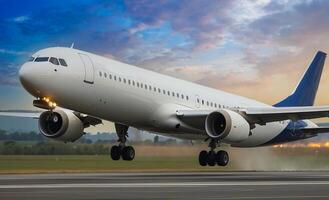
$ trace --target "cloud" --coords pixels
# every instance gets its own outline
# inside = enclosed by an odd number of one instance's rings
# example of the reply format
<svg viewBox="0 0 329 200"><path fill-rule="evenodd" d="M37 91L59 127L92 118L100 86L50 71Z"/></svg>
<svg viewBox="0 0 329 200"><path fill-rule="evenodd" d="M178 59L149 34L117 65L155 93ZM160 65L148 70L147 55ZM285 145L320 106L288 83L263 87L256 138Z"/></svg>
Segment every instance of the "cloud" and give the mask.
<svg viewBox="0 0 329 200"><path fill-rule="evenodd" d="M20 16L13 18L13 21L18 23L22 23L28 20L29 20L29 16Z"/></svg>
<svg viewBox="0 0 329 200"><path fill-rule="evenodd" d="M17 86L19 85L18 76L18 69L19 67L14 63L5 62L1 62L1 59L0 62L3 64L1 68L0 69L0 85L6 85Z"/></svg>
<svg viewBox="0 0 329 200"><path fill-rule="evenodd" d="M15 84L18 68L27 57L29 53L50 46L68 46L74 41L76 48L100 54L142 67L202 84L222 89L268 101L265 97L273 96L272 101L276 101L282 95L289 94L290 90L298 79L318 48L329 52L329 42L327 38L329 31L329 2L324 0L291 1L285 0L231 1L222 0L190 1L185 0L179 1L154 1L150 0L134 1L119 1L85 0L83 1L67 1L34 3L33 9L27 5L25 9L12 6L8 15L3 14L10 8L0 8L2 16L0 20L0 71L4 80L1 84ZM325 70L323 77L323 83L329 85L328 74ZM325 104L325 99L320 101Z"/></svg>
<svg viewBox="0 0 329 200"><path fill-rule="evenodd" d="M31 54L31 52L23 51L17 51L13 50L3 49L0 48L0 54L4 54L19 55L27 55Z"/></svg>
<svg viewBox="0 0 329 200"><path fill-rule="evenodd" d="M131 1L126 1L126 5L129 15L147 25L156 25L164 21L168 21L172 25L173 30L188 36L191 41L193 50L199 50L212 48L219 44L224 38L224 31L226 26L229 26L232 20L228 12L227 12L231 7L235 1L186 1L145 1L141 2Z"/></svg>

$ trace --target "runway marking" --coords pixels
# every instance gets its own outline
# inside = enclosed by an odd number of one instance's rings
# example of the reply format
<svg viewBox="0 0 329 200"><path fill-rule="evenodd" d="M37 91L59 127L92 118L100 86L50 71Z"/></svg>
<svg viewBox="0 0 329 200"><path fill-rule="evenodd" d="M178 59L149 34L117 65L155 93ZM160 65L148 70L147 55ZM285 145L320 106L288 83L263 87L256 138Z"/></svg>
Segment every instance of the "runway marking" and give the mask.
<svg viewBox="0 0 329 200"><path fill-rule="evenodd" d="M328 199L329 197L329 196L323 196L317 195L311 196L313 195L305 196L296 196L290 195L292 196L254 196L238 197L227 197L223 198L219 197L220 198L215 197L214 199L298 199L309 199L320 198L324 198Z"/></svg>
<svg viewBox="0 0 329 200"><path fill-rule="evenodd" d="M215 182L181 182L177 183L173 182L161 183L120 183L85 183L63 184L35 184L13 185L0 185L0 189L28 189L39 188L37 189L52 188L125 188L154 187L189 187L212 186L265 186L263 185L270 186L293 185L329 185L329 181L303 181L305 182L288 181L280 182L282 181L270 182L258 181L256 182Z"/></svg>

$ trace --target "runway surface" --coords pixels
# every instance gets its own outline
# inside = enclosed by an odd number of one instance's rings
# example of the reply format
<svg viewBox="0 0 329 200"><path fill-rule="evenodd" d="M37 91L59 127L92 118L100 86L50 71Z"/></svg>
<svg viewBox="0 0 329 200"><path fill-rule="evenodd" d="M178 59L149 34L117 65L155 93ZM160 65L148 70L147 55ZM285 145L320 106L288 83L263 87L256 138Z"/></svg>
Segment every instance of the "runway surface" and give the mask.
<svg viewBox="0 0 329 200"><path fill-rule="evenodd" d="M127 173L83 174L41 174L19 175L0 175L0 199L31 199L36 200L40 199L44 200L61 199L155 199L329 199L329 172L222 172L220 173Z"/></svg>

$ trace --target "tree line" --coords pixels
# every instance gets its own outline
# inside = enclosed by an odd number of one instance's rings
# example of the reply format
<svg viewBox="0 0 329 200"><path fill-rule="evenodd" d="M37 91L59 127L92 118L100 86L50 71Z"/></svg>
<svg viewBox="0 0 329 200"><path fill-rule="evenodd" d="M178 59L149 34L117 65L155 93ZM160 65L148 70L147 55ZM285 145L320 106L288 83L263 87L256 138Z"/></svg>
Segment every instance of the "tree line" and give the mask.
<svg viewBox="0 0 329 200"><path fill-rule="evenodd" d="M40 134L37 133L32 131L33 132L14 132L10 133L4 130L0 130L0 141L44 141L46 138Z"/></svg>
<svg viewBox="0 0 329 200"><path fill-rule="evenodd" d="M49 139L43 136L42 134L34 132L14 132L10 133L4 130L0 130L0 155L108 155L110 151L109 152L109 147L113 144L117 143L117 139L113 137L104 137L109 134L102 133L94 135L92 134L87 134L82 137L74 143L65 143ZM130 143L139 144L154 145L158 145L177 144L176 140L171 138L164 140L160 141L159 136L155 136L153 140L133 141L127 141Z"/></svg>

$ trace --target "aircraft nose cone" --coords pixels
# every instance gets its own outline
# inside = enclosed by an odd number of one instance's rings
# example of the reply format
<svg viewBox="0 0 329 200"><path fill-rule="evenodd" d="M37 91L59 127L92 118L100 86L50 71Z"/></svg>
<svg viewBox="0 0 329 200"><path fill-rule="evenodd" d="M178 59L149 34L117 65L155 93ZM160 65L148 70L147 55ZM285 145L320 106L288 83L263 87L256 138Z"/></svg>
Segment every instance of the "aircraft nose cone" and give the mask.
<svg viewBox="0 0 329 200"><path fill-rule="evenodd" d="M28 80L28 72L26 64L23 64L20 69L19 72L19 79L22 85L24 86L25 82L26 84Z"/></svg>
<svg viewBox="0 0 329 200"><path fill-rule="evenodd" d="M19 71L19 79L21 83L21 84L25 89L31 93L33 93L34 90L35 92L35 86L33 74L33 65L32 67L30 63L27 63L23 64Z"/></svg>

